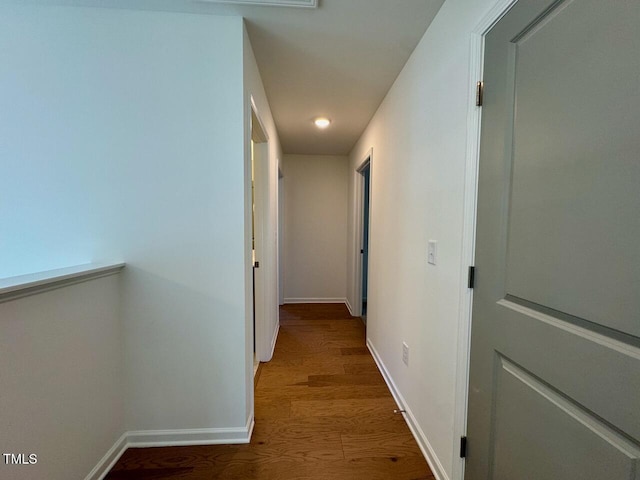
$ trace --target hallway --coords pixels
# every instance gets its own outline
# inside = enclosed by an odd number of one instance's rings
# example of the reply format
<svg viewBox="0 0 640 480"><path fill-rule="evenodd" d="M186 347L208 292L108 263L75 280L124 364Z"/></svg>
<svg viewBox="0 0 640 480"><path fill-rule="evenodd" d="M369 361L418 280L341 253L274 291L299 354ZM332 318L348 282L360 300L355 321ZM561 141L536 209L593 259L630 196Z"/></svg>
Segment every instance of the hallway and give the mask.
<svg viewBox="0 0 640 480"><path fill-rule="evenodd" d="M128 449L105 480L143 479L274 479L373 480L377 479L412 480L428 480L434 478L404 420L393 412L396 405L365 344L365 330L360 318L351 317L344 305L328 304L286 305L280 308L280 331L272 361L262 366L255 394L255 427L250 444L131 449Z"/></svg>

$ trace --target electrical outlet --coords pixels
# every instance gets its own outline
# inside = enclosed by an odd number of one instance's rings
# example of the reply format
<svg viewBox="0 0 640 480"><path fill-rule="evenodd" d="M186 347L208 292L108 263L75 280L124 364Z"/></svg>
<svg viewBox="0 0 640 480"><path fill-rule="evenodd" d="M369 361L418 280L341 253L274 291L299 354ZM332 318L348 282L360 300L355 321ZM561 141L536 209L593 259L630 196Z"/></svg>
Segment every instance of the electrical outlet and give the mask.
<svg viewBox="0 0 640 480"><path fill-rule="evenodd" d="M429 240L428 243L428 251L427 249L428 262L429 264L436 265L437 255L437 241L433 240Z"/></svg>
<svg viewBox="0 0 640 480"><path fill-rule="evenodd" d="M403 342L402 347L402 357L403 363L408 366L409 358L409 347L406 342Z"/></svg>

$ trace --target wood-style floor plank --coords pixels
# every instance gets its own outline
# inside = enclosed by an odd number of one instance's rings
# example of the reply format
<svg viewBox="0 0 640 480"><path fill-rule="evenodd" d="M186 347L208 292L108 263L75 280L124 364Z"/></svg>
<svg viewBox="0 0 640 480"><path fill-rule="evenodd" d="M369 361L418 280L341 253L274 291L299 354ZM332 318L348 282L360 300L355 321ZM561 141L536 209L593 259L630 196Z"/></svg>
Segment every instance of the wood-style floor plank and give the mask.
<svg viewBox="0 0 640 480"><path fill-rule="evenodd" d="M375 424L381 419L389 415L393 415L392 410L397 407L392 398L388 397L379 397L377 398L347 399L330 400L326 399L318 400L295 400L291 401L291 417L318 416L339 416L348 414L357 411L358 416L368 418L370 423Z"/></svg>
<svg viewBox="0 0 640 480"><path fill-rule="evenodd" d="M230 480L435 480L427 464L401 415L392 413L397 407L365 344L365 329L360 319L351 317L343 305L318 305L307 304L282 306L280 313L280 332L272 361L262 365L255 392L255 426L250 444L128 449L107 476L105 480L163 480L170 479L209 480L213 479Z"/></svg>
<svg viewBox="0 0 640 480"><path fill-rule="evenodd" d="M349 374L363 374L374 373L379 374L377 367L374 363L367 363L365 364L344 364L343 369L344 369L344 373Z"/></svg>

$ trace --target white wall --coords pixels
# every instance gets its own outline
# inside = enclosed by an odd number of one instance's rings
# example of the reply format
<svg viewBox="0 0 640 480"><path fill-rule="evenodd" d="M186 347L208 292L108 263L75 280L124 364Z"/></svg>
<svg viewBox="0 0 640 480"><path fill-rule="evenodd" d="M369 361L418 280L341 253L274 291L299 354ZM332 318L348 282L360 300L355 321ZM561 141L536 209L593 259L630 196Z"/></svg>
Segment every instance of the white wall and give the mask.
<svg viewBox="0 0 640 480"><path fill-rule="evenodd" d="M4 5L0 9L0 151L0 211L1 265L4 275L115 258L128 262L123 281L124 362L128 430L233 429L241 434L248 420L246 364L246 288L243 79L243 29L242 18L110 9Z"/></svg>
<svg viewBox="0 0 640 480"><path fill-rule="evenodd" d="M309 301L330 301L343 302L346 297L347 198L348 186L348 157L338 156L284 155L285 218L284 227L284 245L285 265L284 291L285 303Z"/></svg>
<svg viewBox="0 0 640 480"><path fill-rule="evenodd" d="M122 327L120 317L120 275L105 277L0 304L0 374L1 382L0 405L0 453L37 454L37 463L33 465L5 465L4 458L0 458L0 478L28 480L47 479L81 479L87 475L125 430L125 398L122 353Z"/></svg>
<svg viewBox="0 0 640 480"><path fill-rule="evenodd" d="M456 431L454 416L456 401L456 384L460 298L466 288L462 255L462 245L467 116L470 99L469 72L471 33L495 0L447 0L432 23L351 154L349 222L350 226L349 269L349 300L355 302L353 286L355 282L354 195L355 167L373 146L370 259L367 335L413 418L439 478L460 478L461 464L456 453L462 431ZM438 266L426 264L427 241L438 240ZM410 346L409 367L402 363L402 341Z"/></svg>

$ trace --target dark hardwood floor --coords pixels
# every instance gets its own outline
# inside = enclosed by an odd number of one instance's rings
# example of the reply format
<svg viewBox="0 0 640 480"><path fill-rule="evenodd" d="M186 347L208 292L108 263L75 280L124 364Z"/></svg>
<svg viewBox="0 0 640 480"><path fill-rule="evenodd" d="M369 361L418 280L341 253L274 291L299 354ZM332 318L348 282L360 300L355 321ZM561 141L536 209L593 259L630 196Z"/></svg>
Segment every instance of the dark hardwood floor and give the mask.
<svg viewBox="0 0 640 480"><path fill-rule="evenodd" d="M424 480L435 479L401 415L394 414L395 403L365 344L365 332L362 320L350 316L343 305L305 305L281 306L280 316L281 327L273 360L262 366L255 394L255 427L250 444L128 449L107 476L106 480L140 479L186 479L343 480Z"/></svg>

